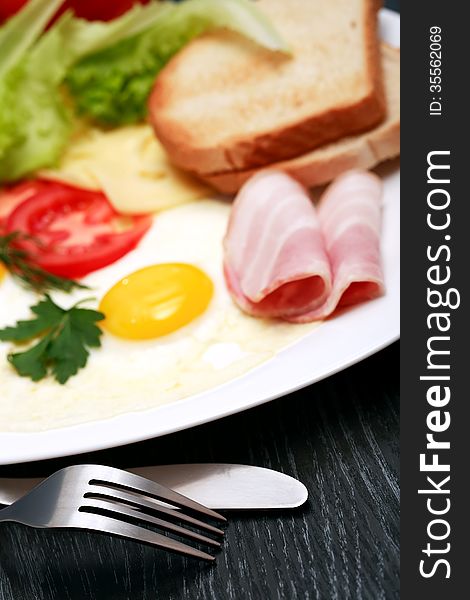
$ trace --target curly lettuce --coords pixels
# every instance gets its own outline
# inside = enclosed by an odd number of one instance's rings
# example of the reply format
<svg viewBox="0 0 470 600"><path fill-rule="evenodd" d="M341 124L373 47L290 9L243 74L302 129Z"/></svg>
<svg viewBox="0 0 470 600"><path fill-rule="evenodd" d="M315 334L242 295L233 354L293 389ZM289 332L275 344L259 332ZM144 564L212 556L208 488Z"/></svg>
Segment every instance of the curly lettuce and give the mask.
<svg viewBox="0 0 470 600"><path fill-rule="evenodd" d="M250 0L187 0L179 4L160 3L161 10L155 24L142 33L128 38L102 51L86 56L73 67L67 76L66 81L79 113L102 125L115 126L137 122L145 118L147 111L147 102L155 77L164 65L191 39L210 29L225 27L240 33L275 51L287 51L285 44L267 20Z"/></svg>

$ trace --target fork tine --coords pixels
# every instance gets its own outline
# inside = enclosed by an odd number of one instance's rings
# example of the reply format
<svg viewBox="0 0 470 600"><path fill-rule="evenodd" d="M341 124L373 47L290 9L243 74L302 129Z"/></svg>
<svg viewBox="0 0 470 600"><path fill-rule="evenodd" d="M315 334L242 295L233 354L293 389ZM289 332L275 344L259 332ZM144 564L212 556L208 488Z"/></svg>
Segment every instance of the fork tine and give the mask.
<svg viewBox="0 0 470 600"><path fill-rule="evenodd" d="M220 543L212 538L207 537L188 529L186 529L173 523L143 513L136 509L119 504L113 504L108 501L99 499L90 499L83 503L81 508L86 507L86 508L102 510L113 513L111 517L121 520L123 515L138 521L151 524L173 532L182 536L190 538L215 547L220 547Z"/></svg>
<svg viewBox="0 0 470 600"><path fill-rule="evenodd" d="M109 500L121 503L140 509L146 509L154 512L158 512L170 516L207 531L219 535L225 535L222 530L200 520L185 514L184 512L163 506L156 501L150 498L143 498L129 492L104 487L96 486L96 491L94 490L85 494L85 498L97 498L105 500Z"/></svg>
<svg viewBox="0 0 470 600"><path fill-rule="evenodd" d="M103 467L100 472L107 477L103 479L96 477L89 481L90 485L99 484L108 486L115 488L127 489L156 499L160 499L182 508L187 508L215 519L224 522L226 521L225 517L214 511L172 490L132 473L119 470L112 467Z"/></svg>
<svg viewBox="0 0 470 600"><path fill-rule="evenodd" d="M138 526L119 521L107 516L92 514L84 512L79 512L74 520L67 527L99 532L147 544L156 547L176 552L185 555L203 559L212 562L215 560L214 556L183 543L161 534L150 531Z"/></svg>

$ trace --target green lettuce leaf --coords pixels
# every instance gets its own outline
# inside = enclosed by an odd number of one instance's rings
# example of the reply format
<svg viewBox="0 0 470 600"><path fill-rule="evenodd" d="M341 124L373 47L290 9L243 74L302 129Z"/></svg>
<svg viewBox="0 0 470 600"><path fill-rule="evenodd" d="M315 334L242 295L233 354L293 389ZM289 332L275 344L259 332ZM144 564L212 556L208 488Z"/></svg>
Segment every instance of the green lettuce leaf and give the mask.
<svg viewBox="0 0 470 600"><path fill-rule="evenodd" d="M21 132L21 122L20 115L15 106L15 83L4 79L0 79L0 171L1 173L3 160L11 148L21 141L22 137Z"/></svg>
<svg viewBox="0 0 470 600"><path fill-rule="evenodd" d="M69 138L72 120L70 110L65 105L60 87L67 70L67 62L57 59L63 47L63 34L62 27L73 17L66 15L38 41L34 47L28 51L19 63L6 74L0 84L0 112L7 111L0 120L6 120L5 131L10 133L10 141L2 144L0 135L0 181L13 181L46 165L55 164Z"/></svg>
<svg viewBox="0 0 470 600"><path fill-rule="evenodd" d="M26 63L28 54L49 21L64 0L32 0L18 13L0 28L0 181L6 179L11 169L11 154L21 147L27 137L27 127L24 121L30 116L20 100L23 95L23 85L27 75Z"/></svg>
<svg viewBox="0 0 470 600"><path fill-rule="evenodd" d="M156 13L154 24L142 33L123 40L106 49L87 56L76 64L67 75L66 82L80 114L88 116L100 124L113 126L135 122L146 118L147 100L156 76L162 67L191 39L207 30L224 27L231 29L274 51L288 52L288 48L269 22L250 0L187 0L179 4L164 2L156 5L161 9Z"/></svg>
<svg viewBox="0 0 470 600"><path fill-rule="evenodd" d="M75 18L67 22L63 29L65 41L64 51L67 55L67 59L70 64L88 54L95 53L112 46L123 40L134 36L146 30L159 20L161 14L165 11L167 2L156 1L146 5L137 4L130 10L120 17L108 22L95 21L91 22L83 19Z"/></svg>
<svg viewBox="0 0 470 600"><path fill-rule="evenodd" d="M41 35L51 18L62 4L64 0L30 0L23 9L10 19L0 29L0 78L12 68L14 68L23 57L28 50Z"/></svg>

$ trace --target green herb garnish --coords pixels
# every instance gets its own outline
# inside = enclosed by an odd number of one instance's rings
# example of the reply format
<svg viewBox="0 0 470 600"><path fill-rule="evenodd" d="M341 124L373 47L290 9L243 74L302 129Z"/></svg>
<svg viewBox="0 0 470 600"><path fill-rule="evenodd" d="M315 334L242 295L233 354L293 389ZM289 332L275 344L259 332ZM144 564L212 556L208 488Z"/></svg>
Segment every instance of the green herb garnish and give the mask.
<svg viewBox="0 0 470 600"><path fill-rule="evenodd" d="M63 384L87 364L89 353L88 348L100 347L102 330L95 324L104 319L104 315L100 312L80 307L81 302L68 309L64 309L54 303L50 296L46 295L40 302L31 308L35 316L29 320L19 321L14 325L0 330L0 341L10 341L18 344L28 342L37 341L24 352L9 353L8 360L20 376L28 377L35 381L41 380L52 374L56 381Z"/></svg>
<svg viewBox="0 0 470 600"><path fill-rule="evenodd" d="M37 292L45 292L54 290L66 292L70 292L76 289L88 289L87 287L74 280L57 276L46 271L34 264L34 261L26 251L16 246L16 242L22 239L27 239L34 242L34 238L18 232L13 232L6 235L0 235L0 261L12 275L21 281L24 286ZM37 240L38 248L41 244Z"/></svg>

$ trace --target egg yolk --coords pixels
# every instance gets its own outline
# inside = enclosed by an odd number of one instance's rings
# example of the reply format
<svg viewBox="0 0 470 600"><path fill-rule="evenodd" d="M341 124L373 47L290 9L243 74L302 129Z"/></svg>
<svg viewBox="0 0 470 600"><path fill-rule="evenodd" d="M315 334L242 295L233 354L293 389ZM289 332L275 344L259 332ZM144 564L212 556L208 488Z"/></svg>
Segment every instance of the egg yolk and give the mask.
<svg viewBox="0 0 470 600"><path fill-rule="evenodd" d="M198 268L189 264L171 263L156 265L144 268L133 273L121 280L108 291L100 303L100 310L106 315L102 325L107 331L121 338L137 340L152 339L174 332L192 321L206 310L213 295L213 284L210 278Z"/></svg>
<svg viewBox="0 0 470 600"><path fill-rule="evenodd" d="M5 276L6 270L2 262L0 262L0 283Z"/></svg>

